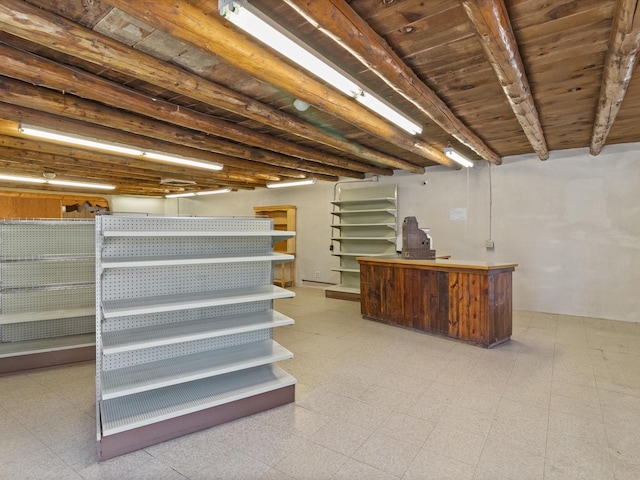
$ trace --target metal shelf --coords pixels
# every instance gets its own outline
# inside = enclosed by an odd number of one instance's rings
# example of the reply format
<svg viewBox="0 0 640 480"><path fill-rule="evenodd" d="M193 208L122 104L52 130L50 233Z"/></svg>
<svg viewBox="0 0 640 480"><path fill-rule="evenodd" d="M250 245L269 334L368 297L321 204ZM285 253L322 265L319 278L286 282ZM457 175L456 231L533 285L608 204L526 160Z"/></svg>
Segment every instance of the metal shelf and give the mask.
<svg viewBox="0 0 640 480"><path fill-rule="evenodd" d="M294 323L293 319L273 310L252 313L231 315L160 325L153 328L143 327L102 333L103 354L107 355L148 348L174 344L184 342L235 334L264 329L290 325Z"/></svg>
<svg viewBox="0 0 640 480"><path fill-rule="evenodd" d="M393 243L397 242L395 237L332 237L331 240L336 241L385 241Z"/></svg>
<svg viewBox="0 0 640 480"><path fill-rule="evenodd" d="M292 358L293 354L271 339L266 341L250 343L231 347L208 351L146 363L104 372L102 378L102 398L105 400L162 388L173 385L182 384L206 378L277 362Z"/></svg>
<svg viewBox="0 0 640 480"><path fill-rule="evenodd" d="M89 316L95 315L95 309L94 305L89 307L83 307L67 309L29 312L5 314L0 314L0 324L7 324L29 322L34 322L38 321Z"/></svg>
<svg viewBox="0 0 640 480"><path fill-rule="evenodd" d="M18 356L60 351L68 350L85 347L90 347L95 345L95 334L91 333L89 334L81 334L47 338L35 340L28 340L16 342L8 342L0 344L0 358L6 358Z"/></svg>
<svg viewBox="0 0 640 480"><path fill-rule="evenodd" d="M272 285L255 287L179 294L127 299L107 300L102 301L102 313L105 318L111 318L182 310L217 306L294 297L294 292Z"/></svg>
<svg viewBox="0 0 640 480"><path fill-rule="evenodd" d="M228 231L220 230L196 230L194 231L182 230L105 230L101 233L105 238L124 237L269 237L276 238L280 241L295 236L297 232L289 231L267 230Z"/></svg>
<svg viewBox="0 0 640 480"><path fill-rule="evenodd" d="M357 228L370 227L385 227L393 229L395 232L396 224L394 223L356 223L346 224L343 223L339 224L334 224L330 227L341 229L339 228L348 228L353 227Z"/></svg>
<svg viewBox="0 0 640 480"><path fill-rule="evenodd" d="M346 273L359 273L360 271L359 269L343 268L333 268L332 271L334 271Z"/></svg>
<svg viewBox="0 0 640 480"><path fill-rule="evenodd" d="M185 265L217 264L222 263L235 263L261 261L271 261L276 262L293 260L295 256L276 252L266 252L268 253L240 255L236 254L220 255L210 255L206 254L198 255L179 255L148 257L108 258L103 259L101 263L103 269L114 268L151 267L158 266Z"/></svg>
<svg viewBox="0 0 640 480"><path fill-rule="evenodd" d="M332 214L337 216L357 214L380 213L384 213L396 216L396 209L384 208L380 208L378 209L374 209L352 210L344 210L331 212Z"/></svg>
<svg viewBox="0 0 640 480"><path fill-rule="evenodd" d="M100 402L100 411L102 423L102 436L108 436L188 414L289 386L294 385L296 380L276 366L267 365L196 381L186 384L174 385L161 389L103 401Z"/></svg>
<svg viewBox="0 0 640 480"><path fill-rule="evenodd" d="M371 198L366 198L347 200L342 200L332 201L331 204L336 205L342 206L346 205L369 204L379 202L388 202L395 205L396 197L373 197Z"/></svg>
<svg viewBox="0 0 640 480"><path fill-rule="evenodd" d="M348 252L335 252L330 255L337 256L358 257L376 257L387 256L390 254L388 253L366 253L362 252L358 253Z"/></svg>
<svg viewBox="0 0 640 480"><path fill-rule="evenodd" d="M337 285L335 286L328 287L324 290L327 290L335 292L353 294L360 294L360 289L358 288L346 287L341 285Z"/></svg>

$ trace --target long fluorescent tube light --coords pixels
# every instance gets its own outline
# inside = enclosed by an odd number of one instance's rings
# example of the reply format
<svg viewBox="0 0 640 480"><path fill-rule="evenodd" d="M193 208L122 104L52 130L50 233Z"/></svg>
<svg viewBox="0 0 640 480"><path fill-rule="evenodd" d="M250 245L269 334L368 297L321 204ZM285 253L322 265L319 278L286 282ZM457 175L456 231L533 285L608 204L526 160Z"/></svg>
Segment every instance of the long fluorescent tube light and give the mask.
<svg viewBox="0 0 640 480"><path fill-rule="evenodd" d="M178 193L170 194L165 195L165 198L178 198L198 196L203 196L217 194L227 193L231 192L231 188L224 188L222 189L212 190L193 192Z"/></svg>
<svg viewBox="0 0 640 480"><path fill-rule="evenodd" d="M307 179L291 181L286 182L270 183L266 184L266 188L280 188L296 186L308 185L315 184L317 179L312 178L311 179Z"/></svg>
<svg viewBox="0 0 640 480"><path fill-rule="evenodd" d="M158 152L152 152L144 151L143 156L153 159L164 161L171 163L218 171L223 169L223 165L211 162L206 162L198 160L183 157L179 157Z"/></svg>
<svg viewBox="0 0 640 480"><path fill-rule="evenodd" d="M62 186L68 186L82 188L100 189L111 190L115 189L114 185L105 184L101 184L82 182L71 181L61 180L47 180L47 184Z"/></svg>
<svg viewBox="0 0 640 480"><path fill-rule="evenodd" d="M280 30L268 19L246 1L230 0L219 0L219 10L221 15L243 30L268 46L279 52L306 70L362 104L382 117L402 128L411 134L417 134L422 132L422 126L402 114L392 107L365 90L317 54L284 33Z"/></svg>
<svg viewBox="0 0 640 480"><path fill-rule="evenodd" d="M32 183L43 184L47 183L48 184L62 186L69 186L81 188L104 189L111 190L115 189L115 186L107 184L99 184L82 182L48 179L42 179L34 177L29 177L19 176L0 174L0 180L14 181Z"/></svg>
<svg viewBox="0 0 640 480"><path fill-rule="evenodd" d="M449 146L444 149L444 153L447 157L456 162L462 166L468 168L473 166L473 162L468 159L450 146Z"/></svg>
<svg viewBox="0 0 640 480"><path fill-rule="evenodd" d="M48 129L40 127L34 127L26 125L21 125L18 130L24 134L41 138L49 139L77 145L91 147L123 154L134 155L138 156L143 154L142 150L114 143L101 141L97 139L92 139L71 134L64 134Z"/></svg>
<svg viewBox="0 0 640 480"><path fill-rule="evenodd" d="M16 181L20 182L37 183L39 184L46 183L46 180L37 178L19 176L0 174L0 180Z"/></svg>
<svg viewBox="0 0 640 480"><path fill-rule="evenodd" d="M20 124L19 131L24 134L41 138L53 140L71 144L89 147L127 155L148 157L147 158L193 167L211 170L222 170L223 165L217 163L202 161L195 159L171 155L159 152L151 151L146 151L133 147L116 143L70 134L60 132L43 127Z"/></svg>

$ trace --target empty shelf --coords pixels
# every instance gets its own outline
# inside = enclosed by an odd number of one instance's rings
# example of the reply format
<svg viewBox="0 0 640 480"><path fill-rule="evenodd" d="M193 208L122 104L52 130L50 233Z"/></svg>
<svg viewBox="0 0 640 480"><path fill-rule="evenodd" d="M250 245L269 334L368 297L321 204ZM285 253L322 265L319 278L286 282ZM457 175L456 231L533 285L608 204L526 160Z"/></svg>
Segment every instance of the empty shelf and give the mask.
<svg viewBox="0 0 640 480"><path fill-rule="evenodd" d="M341 268L333 268L332 271L336 271L346 273L359 273L360 271L359 269Z"/></svg>
<svg viewBox="0 0 640 480"><path fill-rule="evenodd" d="M360 214L379 213L381 212L390 214L396 216L396 209L378 208L376 209L350 210L345 210L330 212L334 215L341 216L341 215Z"/></svg>
<svg viewBox="0 0 640 480"><path fill-rule="evenodd" d="M103 354L107 355L129 351L209 338L289 325L294 323L293 319L273 310L251 313L237 314L155 326L154 328L144 327L102 333Z"/></svg>
<svg viewBox="0 0 640 480"><path fill-rule="evenodd" d="M95 333L88 334L83 334L55 337L33 340L28 340L16 342L6 342L0 344L0 358L3 358L59 351L87 347L95 346Z"/></svg>
<svg viewBox="0 0 640 480"><path fill-rule="evenodd" d="M168 295L128 299L104 300L102 305L103 317L109 318L191 309L217 306L285 298L291 298L295 296L294 292L272 285L254 287Z"/></svg>
<svg viewBox="0 0 640 480"><path fill-rule="evenodd" d="M332 201L331 204L336 205L348 205L365 204L369 204L379 202L388 202L395 205L396 197L375 197L373 198L367 198L348 200L344 200Z"/></svg>
<svg viewBox="0 0 640 480"><path fill-rule="evenodd" d="M393 223L354 223L348 224L342 223L340 224L332 224L331 227L336 228L344 228L355 227L359 228L368 227L385 227L390 228L395 230L397 224Z"/></svg>
<svg viewBox="0 0 640 480"><path fill-rule="evenodd" d="M325 290L336 292L354 294L360 294L360 288L341 286L343 285L337 285L335 286L327 287Z"/></svg>
<svg viewBox="0 0 640 480"><path fill-rule="evenodd" d="M101 233L105 237L274 237L280 240L290 238L296 235L296 232L292 231L262 230L240 231L226 231L198 230L194 231L180 230L105 230Z"/></svg>
<svg viewBox="0 0 640 480"><path fill-rule="evenodd" d="M129 395L220 375L289 359L293 357L292 353L272 340L267 340L214 350L211 350L103 372L102 379L102 396L103 400Z"/></svg>
<svg viewBox="0 0 640 480"><path fill-rule="evenodd" d="M395 237L383 237L377 236L379 237L332 237L332 241L385 241L393 243L397 242Z"/></svg>
<svg viewBox="0 0 640 480"><path fill-rule="evenodd" d="M357 253L349 252L335 252L330 255L336 256L340 256L361 257L375 257L386 256L393 255L390 253L365 253L361 252Z"/></svg>
<svg viewBox="0 0 640 480"><path fill-rule="evenodd" d="M259 254L253 254L205 255L189 255L182 256L178 255L153 257L103 258L101 264L103 268L151 267L156 266L187 265L234 263L260 261L287 261L295 259L293 255L286 254L275 252L268 252Z"/></svg>
<svg viewBox="0 0 640 480"><path fill-rule="evenodd" d="M5 324L30 322L68 318L74 318L78 317L91 316L95 315L96 311L95 306L85 307L69 309L53 310L29 312L14 313L0 314L0 324Z"/></svg>
<svg viewBox="0 0 640 480"><path fill-rule="evenodd" d="M103 436L111 435L209 408L296 384L295 379L276 366L267 365L220 376L168 387L161 389L99 402Z"/></svg>

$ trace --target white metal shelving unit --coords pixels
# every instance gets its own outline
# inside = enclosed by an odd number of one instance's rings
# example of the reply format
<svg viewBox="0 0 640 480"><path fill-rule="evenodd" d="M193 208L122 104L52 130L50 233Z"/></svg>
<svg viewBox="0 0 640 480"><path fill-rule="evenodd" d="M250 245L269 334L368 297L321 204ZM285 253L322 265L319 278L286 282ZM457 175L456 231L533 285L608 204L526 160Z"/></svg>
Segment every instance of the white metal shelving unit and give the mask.
<svg viewBox="0 0 640 480"><path fill-rule="evenodd" d="M340 266L332 270L340 272L340 281L338 285L326 288L325 292L328 297L358 300L360 293L359 265L356 258L366 256L383 256L395 253L397 233L397 185L380 185L369 187L339 188L332 203L334 220L331 226L338 233L333 235L331 240L338 245L338 250L334 249L333 255L340 257Z"/></svg>
<svg viewBox="0 0 640 480"><path fill-rule="evenodd" d="M272 219L247 218L102 216L96 219L97 286L96 291L96 357L97 431L99 459L103 460L178 436L294 401L295 379L273 364L293 357L292 353L273 340L273 328L292 324L293 320L273 310L273 299L294 297L293 292L273 285L273 262L292 260L294 256L273 251L273 243L293 236L294 232L274 230Z"/></svg>
<svg viewBox="0 0 640 480"><path fill-rule="evenodd" d="M91 359L95 357L95 263L94 220L51 220L0 220L0 373L15 371Z"/></svg>

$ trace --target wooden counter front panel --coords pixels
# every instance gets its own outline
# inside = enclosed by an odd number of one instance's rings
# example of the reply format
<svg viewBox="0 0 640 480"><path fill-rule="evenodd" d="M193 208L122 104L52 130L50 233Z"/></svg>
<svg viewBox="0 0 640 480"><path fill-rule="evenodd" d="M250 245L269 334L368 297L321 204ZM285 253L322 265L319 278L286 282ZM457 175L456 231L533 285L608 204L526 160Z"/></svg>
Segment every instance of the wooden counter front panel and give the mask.
<svg viewBox="0 0 640 480"><path fill-rule="evenodd" d="M511 290L511 271L444 271L424 270L398 266L361 264L361 312L363 316L384 322L424 331L442 334L487 346L493 345L509 338L511 334L512 295Z"/></svg>

